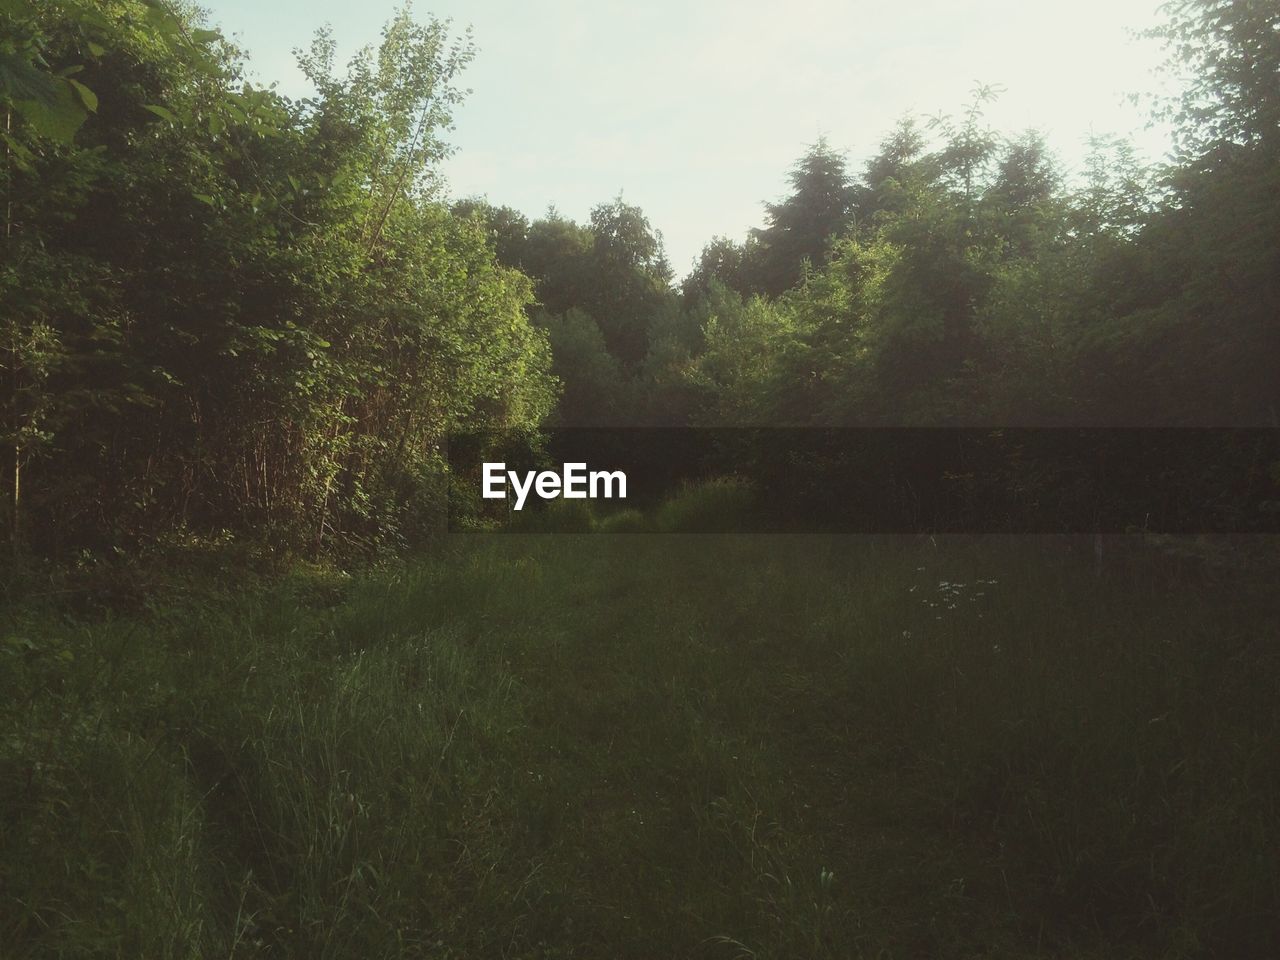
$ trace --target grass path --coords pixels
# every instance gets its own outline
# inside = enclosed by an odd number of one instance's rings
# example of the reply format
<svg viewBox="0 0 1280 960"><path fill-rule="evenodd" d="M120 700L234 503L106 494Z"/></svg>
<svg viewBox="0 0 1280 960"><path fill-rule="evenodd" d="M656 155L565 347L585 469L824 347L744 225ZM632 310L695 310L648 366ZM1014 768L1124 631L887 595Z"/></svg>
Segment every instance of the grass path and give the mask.
<svg viewBox="0 0 1280 960"><path fill-rule="evenodd" d="M994 538L937 545L893 538L464 536L437 557L336 586L297 578L259 596L174 603L144 617L55 630L47 619L11 626L30 639L16 654L5 729L2 942L18 945L14 956L457 957L1264 957L1277 946L1279 741L1275 711L1277 610L1264 584L1219 583L1142 558L1118 560L1105 578L1059 543Z"/></svg>

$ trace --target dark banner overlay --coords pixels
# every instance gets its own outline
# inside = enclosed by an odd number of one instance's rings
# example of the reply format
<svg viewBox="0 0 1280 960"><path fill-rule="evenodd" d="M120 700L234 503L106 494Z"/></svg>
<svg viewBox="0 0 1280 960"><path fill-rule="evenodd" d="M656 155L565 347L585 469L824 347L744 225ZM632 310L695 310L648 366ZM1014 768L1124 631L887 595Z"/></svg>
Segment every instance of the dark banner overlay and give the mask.
<svg viewBox="0 0 1280 960"><path fill-rule="evenodd" d="M497 433L456 435L450 441L450 530L605 531L924 533L1280 533L1280 429L1002 429L566 428L533 435ZM591 492L590 473L598 474L593 497L564 499L565 463L584 466L567 474L571 492ZM626 498L619 497L618 472L625 475ZM487 462L491 493L506 495L484 497ZM524 503L516 510L517 486L525 490ZM629 523L607 523L625 510Z"/></svg>

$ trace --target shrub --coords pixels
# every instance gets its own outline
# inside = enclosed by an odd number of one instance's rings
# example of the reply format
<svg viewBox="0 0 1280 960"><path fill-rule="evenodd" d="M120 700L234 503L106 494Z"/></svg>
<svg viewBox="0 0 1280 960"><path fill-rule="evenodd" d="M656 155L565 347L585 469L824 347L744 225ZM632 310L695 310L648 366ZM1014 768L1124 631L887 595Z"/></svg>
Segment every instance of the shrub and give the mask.
<svg viewBox="0 0 1280 960"><path fill-rule="evenodd" d="M755 493L749 484L739 478L724 477L683 485L675 496L659 507L654 521L659 532L730 532L744 529L749 512L755 501Z"/></svg>

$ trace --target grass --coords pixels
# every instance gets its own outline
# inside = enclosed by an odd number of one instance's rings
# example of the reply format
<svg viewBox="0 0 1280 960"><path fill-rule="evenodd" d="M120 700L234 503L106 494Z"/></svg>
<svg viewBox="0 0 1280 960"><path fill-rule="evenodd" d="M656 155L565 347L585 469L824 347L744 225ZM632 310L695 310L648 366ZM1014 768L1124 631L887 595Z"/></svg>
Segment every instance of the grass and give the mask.
<svg viewBox="0 0 1280 960"><path fill-rule="evenodd" d="M1280 616L1269 585L1162 560L1141 549L1111 553L1099 578L1092 554L1053 540L726 536L510 536L457 536L431 557L351 578L315 571L242 591L172 591L129 615L81 617L25 605L9 612L0 659L0 951L7 957L477 958L1272 957L1280 954L1280 725L1275 708Z"/></svg>

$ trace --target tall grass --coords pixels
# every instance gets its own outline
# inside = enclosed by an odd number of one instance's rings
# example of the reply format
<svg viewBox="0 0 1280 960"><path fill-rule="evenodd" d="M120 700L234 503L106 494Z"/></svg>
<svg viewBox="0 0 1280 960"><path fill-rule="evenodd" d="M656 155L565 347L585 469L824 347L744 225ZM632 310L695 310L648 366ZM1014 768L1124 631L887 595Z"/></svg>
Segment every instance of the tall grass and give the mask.
<svg viewBox="0 0 1280 960"><path fill-rule="evenodd" d="M1276 603L1266 583L1208 577L1139 551L1108 560L1106 576L1056 541L994 538L934 543L884 537L462 536L438 556L352 579L303 576L237 594L185 593L138 615L81 622L27 608L9 613L0 663L0 943L5 957L1076 957L1280 956L1280 743Z"/></svg>

